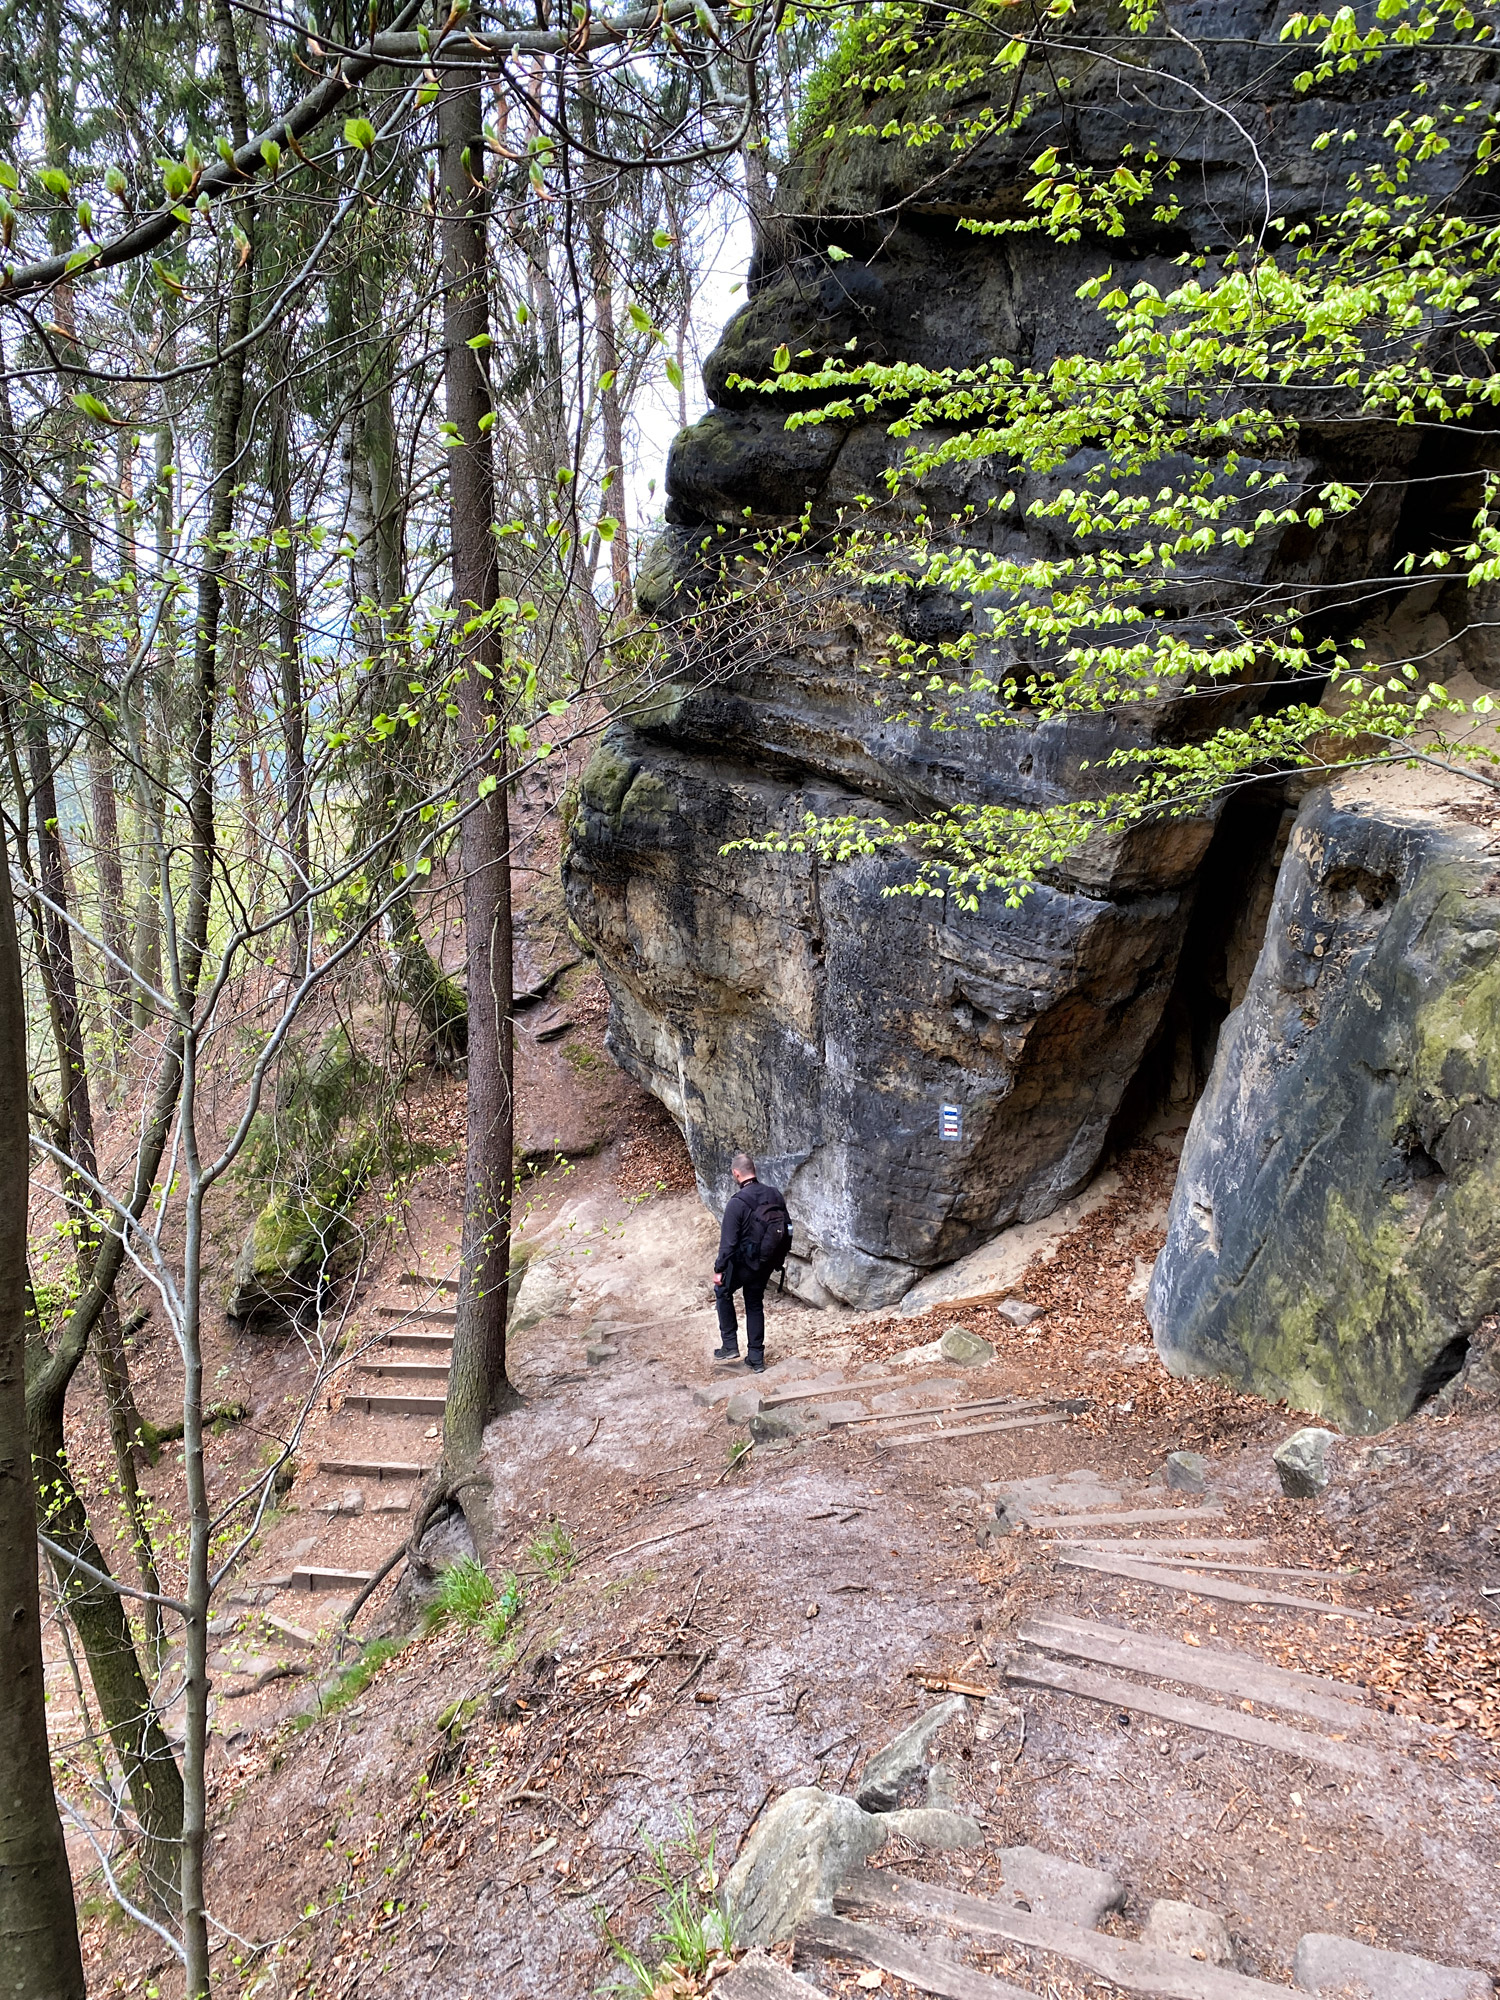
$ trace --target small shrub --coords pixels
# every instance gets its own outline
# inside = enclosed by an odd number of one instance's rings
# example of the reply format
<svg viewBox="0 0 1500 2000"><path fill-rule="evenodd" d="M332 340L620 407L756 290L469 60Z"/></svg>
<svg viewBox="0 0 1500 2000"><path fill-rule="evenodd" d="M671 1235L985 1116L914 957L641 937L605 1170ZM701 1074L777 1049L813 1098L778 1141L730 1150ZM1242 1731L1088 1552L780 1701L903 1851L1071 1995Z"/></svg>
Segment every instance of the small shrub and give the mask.
<svg viewBox="0 0 1500 2000"><path fill-rule="evenodd" d="M560 1519L552 1518L530 1543L527 1552L532 1562L555 1579L561 1580L570 1572L577 1559L576 1545L569 1529Z"/></svg>

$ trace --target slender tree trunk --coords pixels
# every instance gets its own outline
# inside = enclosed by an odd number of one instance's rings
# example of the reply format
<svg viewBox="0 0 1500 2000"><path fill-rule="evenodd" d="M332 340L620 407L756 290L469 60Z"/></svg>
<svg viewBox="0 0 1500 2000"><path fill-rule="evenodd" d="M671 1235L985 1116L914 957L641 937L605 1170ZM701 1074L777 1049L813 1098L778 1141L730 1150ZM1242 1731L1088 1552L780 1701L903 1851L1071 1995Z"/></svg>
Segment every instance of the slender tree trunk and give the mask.
<svg viewBox="0 0 1500 2000"><path fill-rule="evenodd" d="M157 699L154 714L149 682L142 677L142 695L136 715L141 768L135 773L135 809L137 853L137 908L132 965L138 979L160 992L162 977L161 953L162 909L171 889L161 866L165 846L162 804L170 757L170 732L165 722L177 680L178 624L175 606L168 606L159 623L157 653ZM157 583L160 588L172 559L176 529L172 430L164 421L154 437L154 485ZM148 1025L155 1005L140 982L133 988L132 1017L136 1029Z"/></svg>
<svg viewBox="0 0 1500 2000"><path fill-rule="evenodd" d="M282 731L285 757L284 817L294 896L304 893L310 881L310 864L304 699L297 622L297 555L293 532L290 374L290 354L283 346L275 359L280 376L272 407L271 472L276 589L276 622ZM309 925L308 912L299 910L292 925L295 956L300 963L306 954Z"/></svg>
<svg viewBox="0 0 1500 2000"><path fill-rule="evenodd" d="M83 2000L85 1990L70 1869L52 1781L46 1718L36 1546L36 1514L25 1396L28 1109L24 998L7 854L0 844L0 1993L44 2000Z"/></svg>
<svg viewBox="0 0 1500 2000"><path fill-rule="evenodd" d="M446 411L459 442L447 453L456 652L464 667L458 698L464 817L461 844L468 982L467 1156L459 1296L445 1419L445 1461L450 1476L465 1474L478 1460L486 1421L513 1399L505 1368L514 1134L512 1011L512 937L504 716L498 645L490 618L498 596L492 449L481 420L492 410L485 353L488 324L481 110L478 88L451 70L444 72L438 105ZM473 1487L465 1494L465 1509L483 1547L488 1509Z"/></svg>
<svg viewBox="0 0 1500 2000"><path fill-rule="evenodd" d="M616 519L616 532L609 546L611 571L617 610L624 608L630 600L631 573L625 487L622 405L618 381L619 360L612 261L605 219L608 194L607 170L591 164L584 204L593 297L605 464L603 478L605 513ZM590 89L582 94L580 104L585 139L598 151L597 104Z"/></svg>
<svg viewBox="0 0 1500 2000"><path fill-rule="evenodd" d="M127 1041L131 1027L130 938L125 912L125 894L114 774L109 744L101 726L94 722L88 731L88 761L98 899L104 954L104 979L114 1040Z"/></svg>
<svg viewBox="0 0 1500 2000"><path fill-rule="evenodd" d="M204 1456L201 1329L202 1191L197 1144L197 1029L184 1031L182 1142L188 1180L179 1343L183 1362L183 1461L188 1513L188 1546L185 1632L184 1801L181 1852L181 1914L187 2000L205 2000L211 1986L203 1865L207 1815L206 1755L209 1689L207 1663L211 1514ZM191 852L186 931L179 954L176 1001L185 1022L194 1012L206 945L216 860L214 743L225 545L233 524L246 368L243 342L251 322L255 220L253 202L245 198L238 217L245 245L231 288L223 342L229 353L216 371L210 463L212 472L206 537L200 560L194 655L195 722L189 770L188 816ZM230 0L212 0L219 66L234 144L243 145L249 124Z"/></svg>
<svg viewBox="0 0 1500 2000"><path fill-rule="evenodd" d="M37 833L39 883L48 899L39 930L41 968L53 1024L61 1082L60 1139L73 1167L63 1175L81 1285L94 1274L105 1228L93 1186L98 1177L97 1154L57 818L53 771L45 736L34 727L28 745ZM142 1427L130 1386L116 1302L112 1290L102 1303L94 1335L117 1470L135 1557L144 1588L155 1593L160 1586L132 1449ZM127 1623L93 1601L103 1586L79 1594L69 1589L67 1600L87 1656L100 1705L112 1734L131 1743L138 1731L144 1683ZM97 1547L65 1462L62 1435L65 1382L36 1417L37 1460L52 1469L41 1490L49 1532L72 1548ZM159 1822L156 1786L144 1780L132 1789L148 1853L147 1874L164 1908L174 1902L176 1839L180 1831L180 1784L166 1803L171 1818ZM160 1611L152 1606L151 1632L157 1656L161 1649ZM104 1593L118 1610L118 1597Z"/></svg>

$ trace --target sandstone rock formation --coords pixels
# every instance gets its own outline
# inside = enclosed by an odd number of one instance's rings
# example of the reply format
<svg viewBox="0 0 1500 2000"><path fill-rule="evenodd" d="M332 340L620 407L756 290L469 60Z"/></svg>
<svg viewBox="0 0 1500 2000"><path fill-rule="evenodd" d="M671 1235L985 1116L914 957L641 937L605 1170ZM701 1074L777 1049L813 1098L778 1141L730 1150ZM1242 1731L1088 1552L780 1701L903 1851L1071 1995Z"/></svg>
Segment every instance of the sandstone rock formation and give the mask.
<svg viewBox="0 0 1500 2000"><path fill-rule="evenodd" d="M963 800L1034 806L1079 795L1108 751L1189 726L1175 705L1043 722L1017 708L1004 728L929 728L876 705L870 672L884 631L931 639L968 629L976 607L916 586L860 591L809 586L802 629L738 648L733 673L686 664L671 695L614 727L583 782L567 865L570 914L610 987L612 1051L682 1124L705 1195L722 1203L730 1151L745 1145L787 1192L797 1238L789 1279L806 1297L880 1307L1008 1225L1048 1214L1089 1178L1147 1052L1174 1033L1171 996L1206 868L1214 882L1201 953L1252 962L1280 811L1167 827L1089 850L1013 910L989 896L970 914L944 900L892 895L915 870L900 852L828 869L805 857L723 853L729 842L797 828L807 811L908 814ZM701 573L704 544L808 514L822 526L878 485L897 449L879 420L784 429L788 405L734 382L769 376L777 346L964 366L996 355L1042 365L1060 351L1102 349L1109 331L1078 287L1108 266L1122 283L1169 280L1183 243L1228 244L1262 212L1264 162L1280 212L1304 216L1337 195L1351 161L1379 135L1408 76L1372 71L1338 111L1351 136L1339 158L1307 150L1324 109L1295 93L1271 7L1240 0L1185 19L1206 41L1152 52L1183 80L1137 91L1123 78L1107 28L1072 32L1070 111L1043 110L1019 132L997 131L972 151L814 135L782 180L780 254L763 249L751 294L704 370L713 409L677 439L668 467L669 525L640 582L647 605L666 605ZM1307 458L1279 467L1294 483L1381 468L1368 505L1318 534L1254 542L1238 575L1184 572L1164 614L1202 629L1224 590L1254 577L1280 588L1368 573L1390 553L1417 433L1346 422L1309 435ZM1183 159L1181 225L1167 236L1140 210L1123 241L973 236L957 220L1018 213L1032 157L1064 131L1080 164L1114 162L1125 142ZM1026 517L1026 505L1099 461L1085 452L1043 479L998 462L941 474L921 494L937 520L976 510L951 531L976 545L1024 555L1068 552L1066 529ZM1258 140L1205 108L1204 63L1217 93L1259 106ZM1218 981L1211 1027L1240 995L1244 973ZM940 1135L942 1106L960 1110L961 1138Z"/></svg>
<svg viewBox="0 0 1500 2000"><path fill-rule="evenodd" d="M1209 1085L1194 1115L1147 1304L1158 1347L1174 1373L1216 1374L1368 1434L1407 1415L1458 1370L1477 1324L1500 1306L1500 813L1471 782L1438 773L1397 769L1345 777L1308 795L1296 820L1259 963L1244 1001L1223 1034Z"/></svg>

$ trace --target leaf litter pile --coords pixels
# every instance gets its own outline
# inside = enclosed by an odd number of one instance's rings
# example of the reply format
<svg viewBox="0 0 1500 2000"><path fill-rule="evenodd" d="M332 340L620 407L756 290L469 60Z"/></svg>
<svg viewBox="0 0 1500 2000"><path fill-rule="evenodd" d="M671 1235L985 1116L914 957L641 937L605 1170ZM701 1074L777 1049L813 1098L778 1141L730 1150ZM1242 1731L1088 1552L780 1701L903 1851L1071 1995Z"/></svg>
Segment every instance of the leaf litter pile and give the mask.
<svg viewBox="0 0 1500 2000"><path fill-rule="evenodd" d="M1088 1396L1091 1407L1078 1419L1080 1427L1099 1435L1125 1430L1144 1447L1170 1434L1170 1448L1211 1449L1267 1429L1284 1429L1285 1412L1257 1396L1241 1394L1217 1381L1170 1377L1157 1361L1141 1299L1141 1280L1164 1242L1164 1228L1142 1218L1162 1213L1177 1171L1174 1156L1148 1142L1115 1162L1121 1186L1050 1253L1036 1257L1008 1297L1040 1308L1043 1316L1028 1327L1016 1327L1000 1309L1000 1302L935 1307L920 1316L876 1320L858 1329L857 1345L873 1361L887 1361L938 1338L956 1324L990 1341L1004 1361L1036 1372L1040 1381Z"/></svg>

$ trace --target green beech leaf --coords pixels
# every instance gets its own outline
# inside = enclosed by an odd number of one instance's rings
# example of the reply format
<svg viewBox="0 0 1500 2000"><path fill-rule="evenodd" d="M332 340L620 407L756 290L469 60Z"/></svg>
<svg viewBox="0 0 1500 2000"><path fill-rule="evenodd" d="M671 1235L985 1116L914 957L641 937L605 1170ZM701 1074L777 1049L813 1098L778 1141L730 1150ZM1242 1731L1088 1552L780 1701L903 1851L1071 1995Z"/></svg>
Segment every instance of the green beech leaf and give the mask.
<svg viewBox="0 0 1500 2000"><path fill-rule="evenodd" d="M351 117L344 122L344 136L347 143L359 150L368 152L373 149L376 139L375 128L369 119L362 117Z"/></svg>

